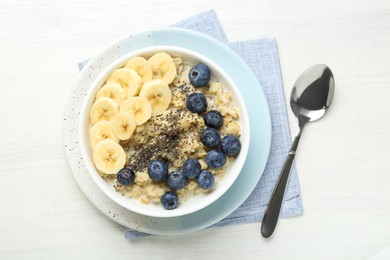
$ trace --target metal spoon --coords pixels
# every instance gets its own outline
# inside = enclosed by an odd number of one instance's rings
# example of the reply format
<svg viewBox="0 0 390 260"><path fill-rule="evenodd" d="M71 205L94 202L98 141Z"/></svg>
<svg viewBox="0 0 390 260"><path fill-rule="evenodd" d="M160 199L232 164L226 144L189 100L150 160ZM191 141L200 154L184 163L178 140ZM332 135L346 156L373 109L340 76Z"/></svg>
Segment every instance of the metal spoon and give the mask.
<svg viewBox="0 0 390 260"><path fill-rule="evenodd" d="M268 238L273 234L278 220L285 192L294 158L303 129L306 123L320 119L325 113L329 107L333 98L335 87L333 75L329 67L323 64L318 64L312 66L301 74L295 83L291 93L290 102L291 107L295 115L298 119L299 125L298 133L294 139L275 188L272 195L264 216L261 228L261 233L263 237Z"/></svg>

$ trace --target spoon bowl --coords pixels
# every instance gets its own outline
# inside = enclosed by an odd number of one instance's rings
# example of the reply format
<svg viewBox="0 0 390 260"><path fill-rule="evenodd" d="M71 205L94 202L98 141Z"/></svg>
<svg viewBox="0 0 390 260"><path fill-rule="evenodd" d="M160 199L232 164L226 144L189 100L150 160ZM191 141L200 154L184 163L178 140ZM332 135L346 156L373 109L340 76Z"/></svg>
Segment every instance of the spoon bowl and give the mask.
<svg viewBox="0 0 390 260"><path fill-rule="evenodd" d="M299 118L305 119L309 122L317 120L324 116L332 101L335 87L333 74L329 68L323 64L317 64L312 66L302 73L296 81L292 90L290 100L290 105L296 117Z"/></svg>
<svg viewBox="0 0 390 260"><path fill-rule="evenodd" d="M334 95L335 87L334 78L331 69L323 64L317 64L310 67L302 73L296 81L292 90L290 100L290 105L295 115L298 119L299 127L298 133L294 139L275 188L272 195L269 203L265 212L261 228L261 233L263 237L268 238L273 234L279 217L282 204L290 173L291 167L293 163L300 138L304 127L307 122L311 122L319 119L323 117L330 106Z"/></svg>

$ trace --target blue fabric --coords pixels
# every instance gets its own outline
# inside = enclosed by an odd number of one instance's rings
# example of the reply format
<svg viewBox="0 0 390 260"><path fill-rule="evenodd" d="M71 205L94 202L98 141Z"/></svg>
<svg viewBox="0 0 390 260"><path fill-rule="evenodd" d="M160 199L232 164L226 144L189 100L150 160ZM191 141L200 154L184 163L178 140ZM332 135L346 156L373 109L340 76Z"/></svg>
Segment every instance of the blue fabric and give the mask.
<svg viewBox="0 0 390 260"><path fill-rule="evenodd" d="M208 10L181 21L173 26L194 30L208 35L215 38L230 47L240 55L252 69L264 89L270 108L272 123L272 141L270 155L264 173L256 187L252 193L242 205L226 218L211 226L209 228L262 221L265 210L280 173L291 144L291 140L281 73L277 45L275 39L260 39L229 43L226 35L222 27L214 10ZM300 189L297 174L296 168L293 166L284 201L281 214L282 217L291 217L303 214L303 211ZM134 238L147 236L147 234L125 228L125 237L129 239Z"/></svg>

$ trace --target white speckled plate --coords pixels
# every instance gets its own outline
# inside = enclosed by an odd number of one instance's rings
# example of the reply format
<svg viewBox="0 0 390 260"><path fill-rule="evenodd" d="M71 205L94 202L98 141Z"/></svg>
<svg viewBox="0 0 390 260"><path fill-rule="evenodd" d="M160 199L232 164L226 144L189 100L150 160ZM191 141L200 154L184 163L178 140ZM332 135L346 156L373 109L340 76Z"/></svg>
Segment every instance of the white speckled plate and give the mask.
<svg viewBox="0 0 390 260"><path fill-rule="evenodd" d="M151 234L177 234L199 230L213 224L227 216L239 206L250 194L259 180L265 168L271 145L271 120L266 98L261 87L253 73L243 60L232 50L214 39L199 33L182 29L167 28L147 31L135 34L115 42L94 58L85 66L65 108L63 132L65 149L68 162L74 177L80 187L92 203L106 215L118 223L132 229ZM169 45L187 48L199 52L221 66L224 70L241 89L241 93L248 109L252 135L247 159L240 175L228 191L219 199L207 207L194 213L180 217L164 218L148 217L130 211L120 206L110 199L99 189L86 170L80 151L78 129L80 110L88 89L101 71L114 61L128 53L135 50L156 45Z"/></svg>

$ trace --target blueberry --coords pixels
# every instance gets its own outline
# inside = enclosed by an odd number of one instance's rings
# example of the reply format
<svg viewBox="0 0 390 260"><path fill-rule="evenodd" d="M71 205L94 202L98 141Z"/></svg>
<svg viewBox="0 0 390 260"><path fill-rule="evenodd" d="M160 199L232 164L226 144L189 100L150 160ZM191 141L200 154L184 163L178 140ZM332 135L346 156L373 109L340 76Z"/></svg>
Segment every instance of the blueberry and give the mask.
<svg viewBox="0 0 390 260"><path fill-rule="evenodd" d="M226 135L226 136L222 138L221 144L221 148L224 153L229 156L234 156L234 157L238 155L241 149L241 144L239 138L233 135Z"/></svg>
<svg viewBox="0 0 390 260"><path fill-rule="evenodd" d="M197 88L206 86L209 83L211 74L210 71L210 70L207 65L200 63L198 63L192 67L189 73L189 78L190 82L193 86Z"/></svg>
<svg viewBox="0 0 390 260"><path fill-rule="evenodd" d="M205 123L208 127L211 127L217 129L221 128L221 127L223 124L223 117L220 112L219 112L216 110L211 110L204 115L204 119Z"/></svg>
<svg viewBox="0 0 390 260"><path fill-rule="evenodd" d="M168 210L171 210L177 208L178 204L178 197L176 193L172 191L168 191L170 192L167 192L161 196L160 201L164 208Z"/></svg>
<svg viewBox="0 0 390 260"><path fill-rule="evenodd" d="M206 128L202 130L200 135L200 139L203 144L208 147L215 147L219 145L221 141L220 135L218 131L214 128L212 128L206 127Z"/></svg>
<svg viewBox="0 0 390 260"><path fill-rule="evenodd" d="M127 167L126 167L122 169L117 173L117 180L121 186L127 186L134 183L135 178L135 174L133 170L131 168Z"/></svg>
<svg viewBox="0 0 390 260"><path fill-rule="evenodd" d="M190 178L192 179L197 177L199 174L201 170L201 166L197 159L192 158L188 158L183 164L182 170L185 177Z"/></svg>
<svg viewBox="0 0 390 260"><path fill-rule="evenodd" d="M226 157L224 153L220 151L214 150L212 150L208 152L206 156L206 162L210 168L216 168L214 169L220 168L224 165L226 161Z"/></svg>
<svg viewBox="0 0 390 260"><path fill-rule="evenodd" d="M175 190L179 190L183 188L187 185L188 180L187 177L185 177L182 171L178 170L179 171L174 171L172 172L168 175L167 184L171 189Z"/></svg>
<svg viewBox="0 0 390 260"><path fill-rule="evenodd" d="M206 170L202 170L198 176L197 178L197 182L198 184L201 188L206 190L212 188L214 184L214 177L211 172Z"/></svg>
<svg viewBox="0 0 390 260"><path fill-rule="evenodd" d="M158 160L153 160L150 164L148 168L148 174L151 179L158 182L164 180L168 174L168 166L164 161L157 159Z"/></svg>
<svg viewBox="0 0 390 260"><path fill-rule="evenodd" d="M201 113L207 110L207 100L205 96L203 94L199 93L193 93L189 95L186 100L186 106L191 112L196 113Z"/></svg>

